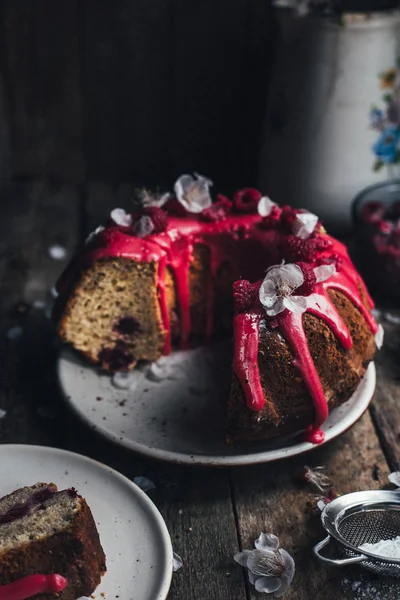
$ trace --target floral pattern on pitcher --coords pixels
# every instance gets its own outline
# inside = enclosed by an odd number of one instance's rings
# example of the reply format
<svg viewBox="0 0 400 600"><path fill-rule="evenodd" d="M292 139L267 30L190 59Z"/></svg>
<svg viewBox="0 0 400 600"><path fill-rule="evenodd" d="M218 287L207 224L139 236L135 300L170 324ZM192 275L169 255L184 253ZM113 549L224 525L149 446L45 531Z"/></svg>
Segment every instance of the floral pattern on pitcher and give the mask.
<svg viewBox="0 0 400 600"><path fill-rule="evenodd" d="M370 124L372 128L379 132L379 137L373 145L372 149L376 157L373 167L373 171L378 171L387 166L390 176L392 165L400 164L400 60L399 58L397 66L388 69L379 75L380 83L380 87L384 93L382 97L382 107L372 106L370 112Z"/></svg>

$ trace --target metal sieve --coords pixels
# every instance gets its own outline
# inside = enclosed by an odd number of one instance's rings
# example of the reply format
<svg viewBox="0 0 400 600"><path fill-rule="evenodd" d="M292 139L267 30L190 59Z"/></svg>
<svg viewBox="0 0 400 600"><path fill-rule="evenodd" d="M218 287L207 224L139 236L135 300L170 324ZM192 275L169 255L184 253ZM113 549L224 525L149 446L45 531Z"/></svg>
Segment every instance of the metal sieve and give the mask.
<svg viewBox="0 0 400 600"><path fill-rule="evenodd" d="M376 573L400 577L400 558L390 558L371 553L359 548L366 543L376 543L382 540L393 539L400 535L400 492L394 491L362 491L348 494L340 497L327 504L321 514L321 522L328 533L327 537L316 545L313 550L318 559L326 563L341 566L359 563L363 567ZM331 543L340 558L332 558L321 555L319 551Z"/></svg>

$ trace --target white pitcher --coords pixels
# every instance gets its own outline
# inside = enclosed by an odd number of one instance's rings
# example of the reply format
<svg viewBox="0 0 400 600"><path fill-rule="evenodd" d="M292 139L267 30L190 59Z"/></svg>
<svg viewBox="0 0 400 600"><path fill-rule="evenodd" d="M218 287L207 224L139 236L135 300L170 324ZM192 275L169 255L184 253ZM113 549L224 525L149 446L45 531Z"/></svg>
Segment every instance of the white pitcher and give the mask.
<svg viewBox="0 0 400 600"><path fill-rule="evenodd" d="M330 228L342 232L349 228L351 221L351 200L365 186L397 174L384 169L377 173L373 171L374 156L371 148L377 138L377 132L369 127L369 112L372 104L382 104L382 91L379 85L379 73L394 66L400 54L400 13L396 11L363 15L344 15L342 26L329 17L312 15L298 17L289 9L277 8L281 34L266 113L264 145L260 160L259 185L274 201L306 208L318 214Z"/></svg>

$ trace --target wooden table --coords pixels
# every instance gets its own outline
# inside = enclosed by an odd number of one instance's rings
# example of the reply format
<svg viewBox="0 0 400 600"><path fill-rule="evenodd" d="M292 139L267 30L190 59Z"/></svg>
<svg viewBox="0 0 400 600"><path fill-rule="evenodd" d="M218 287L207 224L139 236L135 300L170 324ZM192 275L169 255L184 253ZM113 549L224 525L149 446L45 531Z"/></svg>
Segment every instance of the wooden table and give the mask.
<svg viewBox="0 0 400 600"><path fill-rule="evenodd" d="M108 464L131 478L141 475L150 478L157 487L148 493L160 510L168 526L175 551L183 558L184 566L173 577L169 600L250 600L266 597L255 592L243 570L233 562L233 556L239 549L250 548L261 531L274 532L296 561L296 575L287 596L288 600L382 598L400 598L400 583L375 580L354 567L345 569L328 568L317 563L312 556L311 548L324 534L318 518L309 508L311 489L298 476L305 465L325 465L338 494L359 490L384 488L388 486L387 473L398 466L400 454L400 418L399 409L400 345L399 326L385 322L386 344L376 359L378 384L373 403L358 423L338 439L302 457L270 465L228 469L189 468L148 460L134 454L125 452L93 434L67 411L60 398L55 379L57 347L51 322L44 311L32 308L33 301L47 301L55 280L66 262L51 259L47 250L54 244L62 244L70 256L79 240L100 223L111 207L129 207L131 186L121 186L117 189L94 183L79 189L40 182L10 184L1 201L0 236L0 355L0 408L8 412L0 421L0 442L55 446L85 454ZM16 339L9 339L14 327L22 327L22 335ZM365 596L359 594L361 580Z"/></svg>

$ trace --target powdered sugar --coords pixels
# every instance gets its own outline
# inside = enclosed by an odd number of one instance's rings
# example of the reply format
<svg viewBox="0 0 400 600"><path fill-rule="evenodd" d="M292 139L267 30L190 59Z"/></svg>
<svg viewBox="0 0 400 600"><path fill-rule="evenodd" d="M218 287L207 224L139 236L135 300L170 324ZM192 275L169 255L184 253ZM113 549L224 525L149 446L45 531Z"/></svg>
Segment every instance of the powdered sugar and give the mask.
<svg viewBox="0 0 400 600"><path fill-rule="evenodd" d="M358 548L362 551L365 550L365 551L382 557L400 559L400 536L396 536L398 537L392 539L386 540L381 540L375 543L365 543Z"/></svg>

